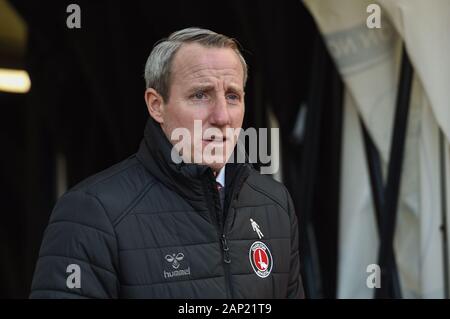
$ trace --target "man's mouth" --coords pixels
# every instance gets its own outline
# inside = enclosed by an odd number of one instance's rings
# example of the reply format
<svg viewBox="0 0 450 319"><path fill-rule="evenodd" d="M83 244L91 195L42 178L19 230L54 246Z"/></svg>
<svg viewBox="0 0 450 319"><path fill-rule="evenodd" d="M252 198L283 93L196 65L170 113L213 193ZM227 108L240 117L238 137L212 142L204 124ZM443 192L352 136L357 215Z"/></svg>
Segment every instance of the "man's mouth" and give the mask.
<svg viewBox="0 0 450 319"><path fill-rule="evenodd" d="M203 138L203 141L209 143L209 142L222 143L226 141L226 137L225 136L221 137L221 136L216 137L214 136L210 136L212 137L207 137Z"/></svg>

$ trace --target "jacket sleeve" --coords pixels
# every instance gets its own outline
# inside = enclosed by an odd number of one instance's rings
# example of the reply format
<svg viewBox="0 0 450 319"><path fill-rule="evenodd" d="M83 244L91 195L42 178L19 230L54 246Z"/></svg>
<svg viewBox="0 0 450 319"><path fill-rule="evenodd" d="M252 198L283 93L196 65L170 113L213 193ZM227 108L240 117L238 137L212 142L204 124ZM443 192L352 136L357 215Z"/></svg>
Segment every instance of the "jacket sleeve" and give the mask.
<svg viewBox="0 0 450 319"><path fill-rule="evenodd" d="M44 235L32 283L30 298L117 298L119 293L119 282L117 277L118 249L114 229L100 201L93 195L80 191L70 191L60 199L55 207Z"/></svg>
<svg viewBox="0 0 450 319"><path fill-rule="evenodd" d="M288 200L288 210L291 222L291 253L290 268L287 298L301 299L305 298L302 280L300 272L300 264L299 243L299 239L298 220L295 211L292 199L290 195L286 189Z"/></svg>

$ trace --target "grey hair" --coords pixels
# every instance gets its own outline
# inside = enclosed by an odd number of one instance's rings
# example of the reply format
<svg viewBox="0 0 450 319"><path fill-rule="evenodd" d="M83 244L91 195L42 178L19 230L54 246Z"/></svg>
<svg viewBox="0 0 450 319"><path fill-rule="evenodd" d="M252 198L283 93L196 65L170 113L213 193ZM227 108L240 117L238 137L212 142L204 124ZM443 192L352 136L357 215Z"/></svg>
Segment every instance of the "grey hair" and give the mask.
<svg viewBox="0 0 450 319"><path fill-rule="evenodd" d="M169 98L171 67L174 56L183 43L197 43L206 47L223 48L232 48L239 58L243 68L244 77L244 81L243 85L246 85L248 68L246 62L239 49L239 43L234 39L207 29L191 27L174 32L168 37L157 42L150 54L145 65L145 76L146 88L154 88L163 98L167 102Z"/></svg>

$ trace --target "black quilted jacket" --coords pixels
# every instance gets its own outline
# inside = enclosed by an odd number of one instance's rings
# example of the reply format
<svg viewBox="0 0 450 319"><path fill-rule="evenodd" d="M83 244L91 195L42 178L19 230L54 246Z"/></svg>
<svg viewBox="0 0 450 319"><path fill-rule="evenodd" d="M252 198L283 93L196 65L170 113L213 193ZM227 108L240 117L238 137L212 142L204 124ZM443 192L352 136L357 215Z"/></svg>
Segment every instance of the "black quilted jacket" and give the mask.
<svg viewBox="0 0 450 319"><path fill-rule="evenodd" d="M171 145L154 120L149 120L139 152L124 161L84 181L67 192L56 205L45 233L32 284L30 298L303 298L303 289L300 275L297 220L290 196L284 186L270 177L261 175L247 164L227 164L224 208L222 207L211 168L190 164L174 164L170 158Z"/></svg>

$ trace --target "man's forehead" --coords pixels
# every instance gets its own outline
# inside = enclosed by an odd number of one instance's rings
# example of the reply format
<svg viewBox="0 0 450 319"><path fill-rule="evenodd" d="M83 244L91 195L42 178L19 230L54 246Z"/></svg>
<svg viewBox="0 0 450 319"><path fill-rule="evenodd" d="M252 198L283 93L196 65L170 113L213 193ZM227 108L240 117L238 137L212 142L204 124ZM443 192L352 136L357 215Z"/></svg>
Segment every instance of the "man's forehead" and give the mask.
<svg viewBox="0 0 450 319"><path fill-rule="evenodd" d="M232 80L241 81L243 78L243 70L242 65L236 53L230 48L211 48L202 46L198 44L184 44L175 55L171 72L179 79L184 79L197 80L202 82L206 82L213 79L215 77L223 77Z"/></svg>

